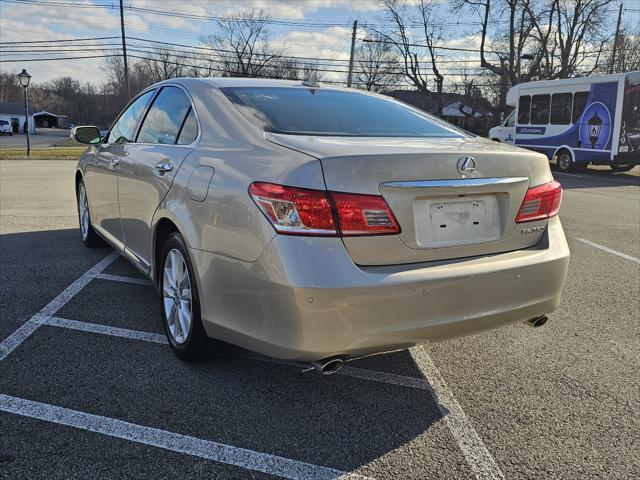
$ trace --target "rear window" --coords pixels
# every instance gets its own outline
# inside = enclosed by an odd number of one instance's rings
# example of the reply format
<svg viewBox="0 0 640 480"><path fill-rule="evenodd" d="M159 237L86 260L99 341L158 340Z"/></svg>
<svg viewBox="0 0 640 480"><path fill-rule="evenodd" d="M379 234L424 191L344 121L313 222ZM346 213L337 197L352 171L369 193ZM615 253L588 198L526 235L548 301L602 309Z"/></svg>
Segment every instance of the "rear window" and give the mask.
<svg viewBox="0 0 640 480"><path fill-rule="evenodd" d="M231 100L247 119L265 131L284 134L324 136L388 137L462 137L464 133L452 126L421 111L397 102L354 92L293 87L228 87L220 89Z"/></svg>
<svg viewBox="0 0 640 480"><path fill-rule="evenodd" d="M8 125L9 123L8 121L4 120L0 120L0 125Z"/></svg>

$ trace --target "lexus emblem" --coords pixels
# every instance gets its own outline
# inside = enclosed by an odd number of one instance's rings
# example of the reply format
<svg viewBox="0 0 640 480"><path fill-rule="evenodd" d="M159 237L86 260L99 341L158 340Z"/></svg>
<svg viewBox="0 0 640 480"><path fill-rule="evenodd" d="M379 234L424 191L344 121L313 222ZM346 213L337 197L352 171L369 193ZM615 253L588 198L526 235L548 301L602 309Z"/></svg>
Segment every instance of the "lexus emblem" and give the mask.
<svg viewBox="0 0 640 480"><path fill-rule="evenodd" d="M476 169L476 160L471 156L466 156L464 157L460 157L457 162L457 170L462 174L473 173Z"/></svg>

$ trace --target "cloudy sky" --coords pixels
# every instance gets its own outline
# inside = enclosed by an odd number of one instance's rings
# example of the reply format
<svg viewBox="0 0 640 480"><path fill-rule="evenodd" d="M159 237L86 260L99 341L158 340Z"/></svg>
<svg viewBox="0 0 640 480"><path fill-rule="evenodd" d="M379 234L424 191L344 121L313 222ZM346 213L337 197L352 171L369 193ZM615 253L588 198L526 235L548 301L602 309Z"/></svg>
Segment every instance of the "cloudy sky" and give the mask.
<svg viewBox="0 0 640 480"><path fill-rule="evenodd" d="M208 16L227 15L254 8L263 8L275 19L291 22L287 25L269 25L274 43L283 44L288 55L348 60L351 30L350 25L356 18L361 25L379 25L384 19L378 0L125 0L125 6ZM120 36L119 0L0 0L0 42L16 42ZM210 20L188 19L175 16L125 10L127 36L186 45L198 45L200 36L214 32L215 22ZM103 59L83 59L56 61L24 62L19 59L57 56L88 55L81 49L72 53L40 54L33 52L28 55L9 53L6 47L0 57L2 70L18 71L25 67L38 83L60 76L68 75L84 80L100 83L100 69ZM452 11L444 3L438 12L444 26L445 45L468 48L479 48L478 25L473 23L477 20L472 14ZM477 54L448 52L446 56L453 60L464 60L470 62L477 58ZM342 73L325 74L326 79L344 80ZM110 48L117 48L118 38L102 42L115 42ZM366 31L361 28L358 37L366 37ZM625 0L625 4L632 4L638 0ZM615 24L615 12L611 11L612 21ZM315 23L315 27L303 23Z"/></svg>

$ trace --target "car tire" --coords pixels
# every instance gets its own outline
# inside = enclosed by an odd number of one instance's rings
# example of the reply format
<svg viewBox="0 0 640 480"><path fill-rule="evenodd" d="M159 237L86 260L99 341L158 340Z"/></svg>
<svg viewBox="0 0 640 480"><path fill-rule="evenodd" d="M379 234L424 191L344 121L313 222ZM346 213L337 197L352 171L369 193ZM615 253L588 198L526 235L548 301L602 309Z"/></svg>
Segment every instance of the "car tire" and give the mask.
<svg viewBox="0 0 640 480"><path fill-rule="evenodd" d="M95 247L104 245L103 241L95 231L91 225L90 211L88 205L88 199L85 185L82 179L78 182L77 193L77 201L79 224L82 242L89 247Z"/></svg>
<svg viewBox="0 0 640 480"><path fill-rule="evenodd" d="M610 165L610 168L615 172L627 172L633 169L635 165Z"/></svg>
<svg viewBox="0 0 640 480"><path fill-rule="evenodd" d="M571 154L566 150L561 150L557 155L557 166L560 171L565 172L569 172L575 170L575 164L572 160Z"/></svg>
<svg viewBox="0 0 640 480"><path fill-rule="evenodd" d="M158 270L163 327L170 346L174 353L181 359L186 361L203 360L217 348L219 342L211 339L207 336L202 323L199 296L193 268L184 239L179 233L174 232L167 239L164 245Z"/></svg>

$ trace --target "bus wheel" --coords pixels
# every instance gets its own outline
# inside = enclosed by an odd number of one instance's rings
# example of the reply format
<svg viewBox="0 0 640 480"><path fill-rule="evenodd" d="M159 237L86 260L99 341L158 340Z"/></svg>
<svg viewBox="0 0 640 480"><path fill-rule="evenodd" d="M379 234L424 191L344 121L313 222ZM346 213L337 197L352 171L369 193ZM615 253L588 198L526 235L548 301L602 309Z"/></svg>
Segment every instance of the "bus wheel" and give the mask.
<svg viewBox="0 0 640 480"><path fill-rule="evenodd" d="M610 168L615 172L627 172L633 169L635 165L610 165Z"/></svg>
<svg viewBox="0 0 640 480"><path fill-rule="evenodd" d="M568 172L573 170L573 165L572 158L570 154L567 150L563 150L558 153L557 158L557 165L559 169L563 172Z"/></svg>

